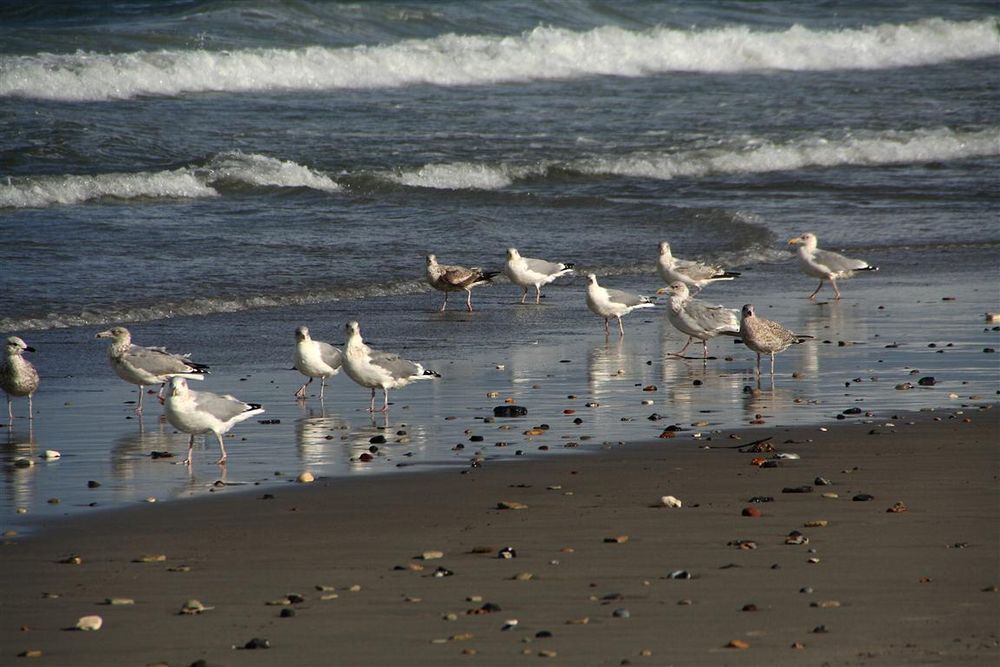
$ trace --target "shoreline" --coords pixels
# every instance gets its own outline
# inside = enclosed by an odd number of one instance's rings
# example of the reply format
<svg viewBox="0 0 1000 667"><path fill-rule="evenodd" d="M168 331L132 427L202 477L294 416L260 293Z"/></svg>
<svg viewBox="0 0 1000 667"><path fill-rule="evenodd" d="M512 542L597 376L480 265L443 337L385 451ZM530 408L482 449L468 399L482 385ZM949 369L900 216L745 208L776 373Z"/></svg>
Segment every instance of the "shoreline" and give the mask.
<svg viewBox="0 0 1000 667"><path fill-rule="evenodd" d="M79 664L171 664L292 661L296 664L509 664L555 654L552 664L819 664L829 661L860 665L875 657L897 664L992 664L1000 656L998 574L1000 547L995 405L900 414L890 427L888 414L820 426L770 426L724 431L699 440L686 433L661 441L614 445L588 456L536 456L515 466L488 460L478 467L424 469L413 475L319 479L312 484L291 484L46 521L37 534L4 539L2 656L37 649L48 659ZM738 451L769 434L776 451L799 454L800 460ZM65 631L88 613L104 616L105 627L92 633ZM198 616L177 615L191 597L215 608ZM255 637L268 639L271 649L232 651ZM682 499L681 509L654 507L665 494ZM111 606L99 603L118 596L135 600L133 605ZM784 543L796 529L810 540L805 545ZM497 510L501 500L526 504L523 510ZM772 469L749 464L756 455L776 462ZM135 563L145 555L164 555L165 561ZM269 606L292 593L305 600ZM501 607L493 613L471 613L488 603ZM761 510L761 517L740 516L747 506ZM692 574L686 581L667 578L677 570ZM76 553L82 565L58 563ZM508 545L517 558L496 557ZM898 500L909 511L887 512ZM748 503L753 496L774 498L772 502ZM828 521L825 527L803 527L810 521ZM439 566L454 574L433 577ZM810 492L783 493L807 485ZM750 647L726 648L734 640Z"/></svg>

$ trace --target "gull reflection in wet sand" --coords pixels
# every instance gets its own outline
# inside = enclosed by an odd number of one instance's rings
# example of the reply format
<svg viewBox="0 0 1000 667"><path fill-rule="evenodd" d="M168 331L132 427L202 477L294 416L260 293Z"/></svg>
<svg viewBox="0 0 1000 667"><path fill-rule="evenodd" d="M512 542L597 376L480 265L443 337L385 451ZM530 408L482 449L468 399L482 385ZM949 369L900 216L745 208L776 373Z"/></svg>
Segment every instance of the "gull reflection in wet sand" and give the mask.
<svg viewBox="0 0 1000 667"><path fill-rule="evenodd" d="M11 424L7 427L6 441L0 454L0 463L4 471L4 501L13 506L26 508L30 507L34 494L34 477L37 461L37 452L33 429L33 423L29 420L27 432L20 431Z"/></svg>
<svg viewBox="0 0 1000 667"><path fill-rule="evenodd" d="M302 465L306 466L329 463L336 458L342 449L340 445L342 438L350 429L350 423L344 418L334 413L328 413L323 402L319 402L319 409L302 406L301 411L304 415L297 419L294 425L298 456Z"/></svg>

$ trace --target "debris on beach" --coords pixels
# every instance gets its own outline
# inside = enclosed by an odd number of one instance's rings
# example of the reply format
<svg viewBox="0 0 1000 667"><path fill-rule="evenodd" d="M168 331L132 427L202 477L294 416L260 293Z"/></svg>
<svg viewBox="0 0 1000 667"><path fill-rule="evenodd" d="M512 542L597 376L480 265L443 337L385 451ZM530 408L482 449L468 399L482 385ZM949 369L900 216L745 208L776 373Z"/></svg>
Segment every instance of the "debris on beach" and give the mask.
<svg viewBox="0 0 1000 667"><path fill-rule="evenodd" d="M197 615L215 608L213 607L206 606L197 599L190 599L183 604L178 613L180 615Z"/></svg>
<svg viewBox="0 0 1000 667"><path fill-rule="evenodd" d="M95 631L100 630L103 624L103 620L101 616L95 615L88 615L80 618L77 622L75 628L81 631Z"/></svg>

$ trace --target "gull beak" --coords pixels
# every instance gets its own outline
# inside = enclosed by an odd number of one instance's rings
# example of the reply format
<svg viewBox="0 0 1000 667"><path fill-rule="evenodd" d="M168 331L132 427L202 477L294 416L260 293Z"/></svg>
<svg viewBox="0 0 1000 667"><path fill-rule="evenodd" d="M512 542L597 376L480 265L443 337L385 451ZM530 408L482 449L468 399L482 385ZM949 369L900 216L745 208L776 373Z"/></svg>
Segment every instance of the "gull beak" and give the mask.
<svg viewBox="0 0 1000 667"><path fill-rule="evenodd" d="M656 293L658 295L666 294L670 293L669 287L664 287L657 290Z"/></svg>
<svg viewBox="0 0 1000 667"><path fill-rule="evenodd" d="M788 240L788 245L796 245L801 243L802 242L801 238L797 237L793 238Z"/></svg>
<svg viewBox="0 0 1000 667"><path fill-rule="evenodd" d="M24 348L24 351L31 352L36 352L36 349L30 346L28 346Z"/></svg>

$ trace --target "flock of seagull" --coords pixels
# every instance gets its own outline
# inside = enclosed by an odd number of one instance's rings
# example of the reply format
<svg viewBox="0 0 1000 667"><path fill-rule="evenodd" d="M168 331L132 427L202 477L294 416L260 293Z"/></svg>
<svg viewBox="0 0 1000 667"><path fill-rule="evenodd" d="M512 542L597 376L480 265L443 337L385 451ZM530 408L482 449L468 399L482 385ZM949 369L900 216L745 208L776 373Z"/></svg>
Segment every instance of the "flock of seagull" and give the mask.
<svg viewBox="0 0 1000 667"><path fill-rule="evenodd" d="M220 465L227 460L222 436L238 423L264 412L263 406L242 401L232 396L190 389L186 380L203 380L210 368L190 360L188 355L173 354L161 347L145 347L134 344L128 329L120 325L95 335L112 340L108 352L111 367L122 380L140 387L136 413L141 415L144 387L160 385L159 400L163 403L166 419L175 428L190 435L187 458L182 462L190 466L195 435L214 433L220 446ZM689 337L685 346L673 356L681 356L694 339L702 341L704 361L708 359L707 340L722 334L737 337L757 355L756 373L759 377L761 354L769 354L774 375L774 355L811 337L792 332L781 324L756 316L753 304L744 305L741 312L693 298L708 284L737 278L740 274L710 264L674 257L668 242L660 242L657 272L668 286L658 292L670 294L667 317L675 328ZM307 386L316 378L320 379L320 400L324 397L326 380L343 370L354 382L371 390L370 412L375 412L376 388L383 391L382 413L389 409L388 391L417 380L435 378L441 375L397 354L372 349L363 340L359 323L353 320L346 325L344 350L311 338L307 326L297 327L294 367L308 379L294 394L304 400ZM806 233L787 242L798 247L799 266L805 274L820 279L820 285L808 298L813 299L828 280L838 299L842 297L836 281L851 277L855 272L879 270L867 262L818 248L815 234ZM14 422L12 397L28 397L29 420L33 418L32 397L40 382L39 374L22 353L36 351L16 335L6 338L5 354L0 365L0 386L7 396L9 421ZM540 303L542 287L574 271L574 265L521 256L516 248L508 248L503 274L522 290L521 304L525 303L529 287L535 288L535 304ZM620 336L625 336L621 318L635 310L656 306L648 297L621 290L602 287L594 274L589 272L586 302L590 310L603 319L606 337L611 317L617 318ZM443 312L450 292L466 291L466 309L472 312L471 289L490 282L498 273L479 268L439 264L434 254L426 257L426 279L431 286L444 292Z"/></svg>

